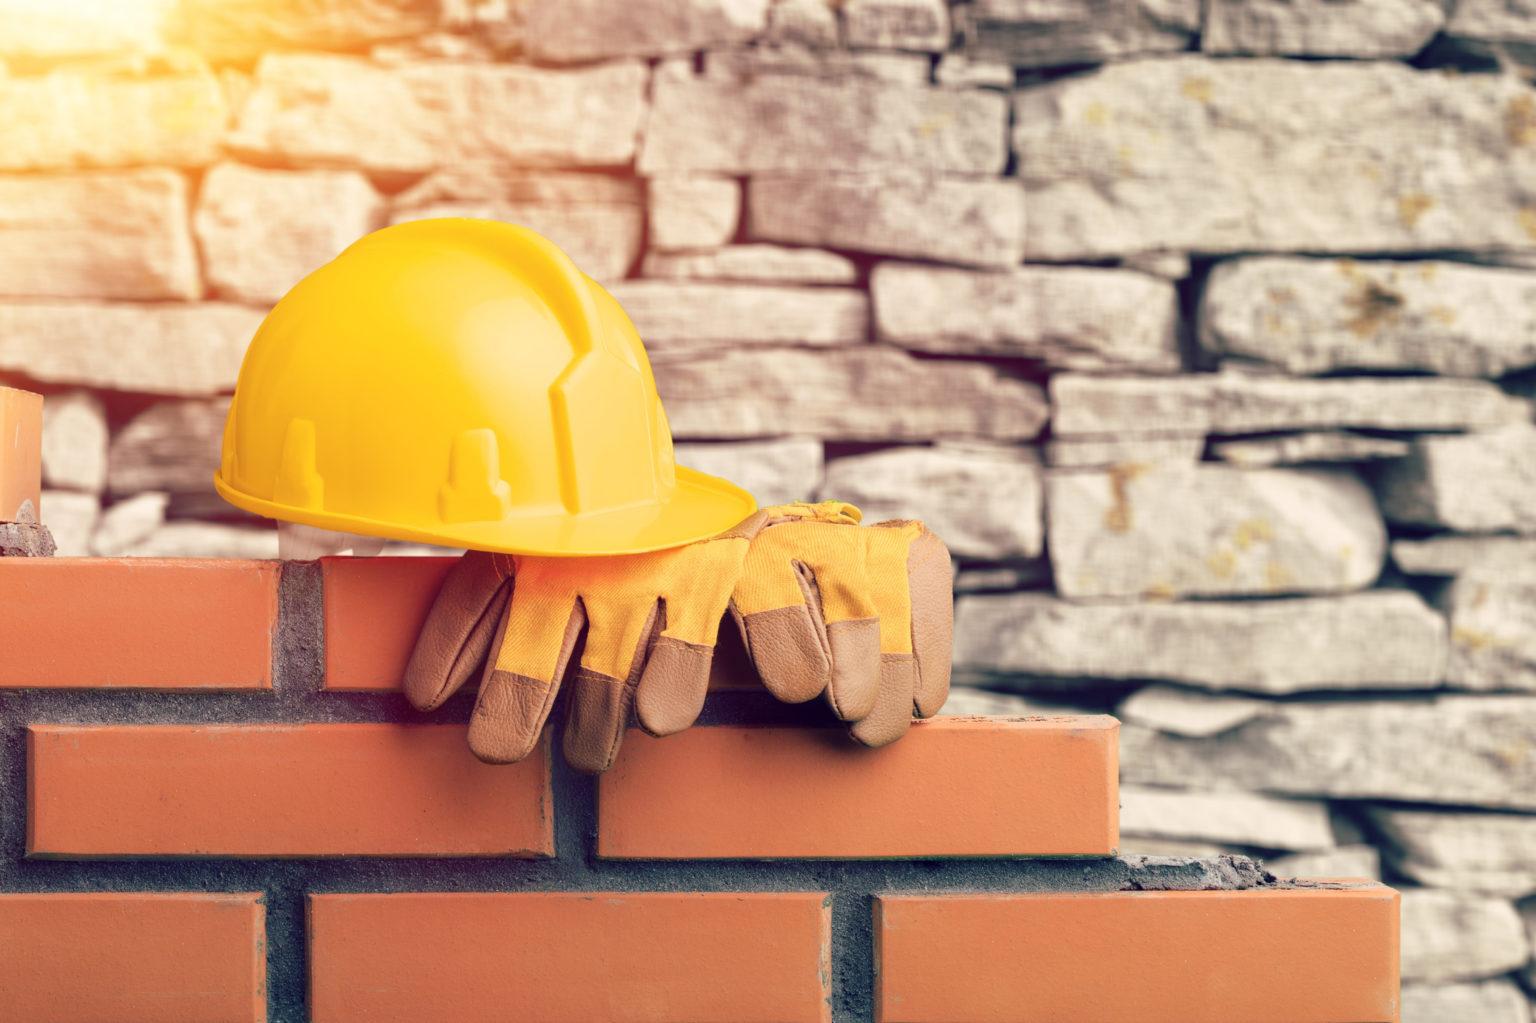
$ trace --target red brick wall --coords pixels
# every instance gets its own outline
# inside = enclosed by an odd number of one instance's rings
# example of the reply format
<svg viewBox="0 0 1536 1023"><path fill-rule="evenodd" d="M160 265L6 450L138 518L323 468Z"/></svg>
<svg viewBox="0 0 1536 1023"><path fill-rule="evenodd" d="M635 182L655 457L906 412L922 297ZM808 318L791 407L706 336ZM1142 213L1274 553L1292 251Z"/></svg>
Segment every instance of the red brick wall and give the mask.
<svg viewBox="0 0 1536 1023"><path fill-rule="evenodd" d="M0 558L0 709L5 755L0 765L0 1020L605 1020L609 1021L988 1020L1396 1020L1397 893L1373 884L1277 884L1250 861L1117 859L1116 721L1107 717L933 719L882 751L860 749L801 709L778 706L744 679L713 694L702 726L663 741L631 735L615 768L597 780L574 775L546 746L519 766L491 767L474 760L463 743L468 696L427 718L391 690L444 566L418 558L290 563Z"/></svg>

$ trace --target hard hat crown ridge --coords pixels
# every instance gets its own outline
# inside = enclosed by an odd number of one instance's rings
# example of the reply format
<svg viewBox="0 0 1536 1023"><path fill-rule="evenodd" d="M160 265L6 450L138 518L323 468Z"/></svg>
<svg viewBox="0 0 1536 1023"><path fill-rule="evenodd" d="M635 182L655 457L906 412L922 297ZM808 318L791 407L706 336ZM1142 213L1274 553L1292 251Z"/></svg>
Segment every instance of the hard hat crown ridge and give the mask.
<svg viewBox="0 0 1536 1023"><path fill-rule="evenodd" d="M674 465L670 432L641 339L619 305L548 240L525 228L493 221L447 218L399 224L367 235L295 286L269 313L247 351L228 416L216 488L228 501L259 514L333 530L510 553L611 554L661 549L719 533L755 509L750 495L725 481Z"/></svg>

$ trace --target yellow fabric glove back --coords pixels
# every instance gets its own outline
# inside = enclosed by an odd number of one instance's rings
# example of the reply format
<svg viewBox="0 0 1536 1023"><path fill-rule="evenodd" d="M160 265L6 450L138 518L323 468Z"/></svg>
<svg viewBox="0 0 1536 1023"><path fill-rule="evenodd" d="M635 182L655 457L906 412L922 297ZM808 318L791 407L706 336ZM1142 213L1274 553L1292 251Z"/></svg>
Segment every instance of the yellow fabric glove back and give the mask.
<svg viewBox="0 0 1536 1023"><path fill-rule="evenodd" d="M824 695L839 718L852 722L851 735L866 746L882 746L903 736L914 716L931 717L944 703L949 687L953 630L951 562L946 546L919 521L892 521L860 528L858 510L843 504L844 516L825 514L812 519L769 520L754 539L731 600L731 609L741 631L750 657L766 687L783 702L800 702Z"/></svg>

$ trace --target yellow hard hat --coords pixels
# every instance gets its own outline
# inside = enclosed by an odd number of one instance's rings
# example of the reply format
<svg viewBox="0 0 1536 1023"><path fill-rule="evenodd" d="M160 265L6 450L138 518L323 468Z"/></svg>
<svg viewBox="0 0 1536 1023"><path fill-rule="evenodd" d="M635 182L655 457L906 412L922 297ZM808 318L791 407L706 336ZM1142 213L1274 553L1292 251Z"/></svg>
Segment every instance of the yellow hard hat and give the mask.
<svg viewBox="0 0 1536 1023"><path fill-rule="evenodd" d="M722 532L756 510L752 495L731 483L674 464L671 434L640 337L619 304L547 239L525 228L494 221L446 218L403 223L367 235L295 286L270 312L248 347L227 418L215 488L231 504L262 515L333 530L490 551L563 555L636 553L681 545Z"/></svg>

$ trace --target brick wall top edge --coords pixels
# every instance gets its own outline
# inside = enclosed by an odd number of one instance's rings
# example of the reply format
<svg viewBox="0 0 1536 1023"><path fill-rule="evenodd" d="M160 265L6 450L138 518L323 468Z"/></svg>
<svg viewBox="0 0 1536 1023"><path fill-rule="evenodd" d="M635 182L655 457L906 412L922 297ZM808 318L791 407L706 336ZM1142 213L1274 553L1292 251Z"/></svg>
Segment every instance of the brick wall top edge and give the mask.
<svg viewBox="0 0 1536 1023"><path fill-rule="evenodd" d="M0 662L0 688L123 688L225 690L266 689L272 686L272 649L278 614L278 563L260 561L0 558L0 620L7 622L7 654Z"/></svg>

